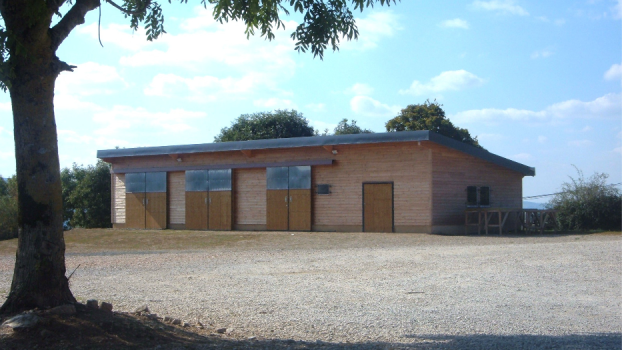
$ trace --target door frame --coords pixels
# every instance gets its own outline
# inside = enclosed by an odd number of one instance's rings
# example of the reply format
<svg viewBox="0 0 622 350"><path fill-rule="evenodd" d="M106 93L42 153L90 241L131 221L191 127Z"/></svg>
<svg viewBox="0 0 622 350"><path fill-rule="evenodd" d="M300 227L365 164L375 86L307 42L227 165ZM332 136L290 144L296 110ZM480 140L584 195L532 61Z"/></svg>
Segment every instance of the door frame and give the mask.
<svg viewBox="0 0 622 350"><path fill-rule="evenodd" d="M391 222L392 229L392 233L396 232L395 231L395 227L394 220L395 222L394 205L394 181L369 181L363 182L361 187L362 193L362 200L361 204L362 212L362 224L363 232L365 232L365 195L364 186L367 184L391 184L391 201L392 223Z"/></svg>

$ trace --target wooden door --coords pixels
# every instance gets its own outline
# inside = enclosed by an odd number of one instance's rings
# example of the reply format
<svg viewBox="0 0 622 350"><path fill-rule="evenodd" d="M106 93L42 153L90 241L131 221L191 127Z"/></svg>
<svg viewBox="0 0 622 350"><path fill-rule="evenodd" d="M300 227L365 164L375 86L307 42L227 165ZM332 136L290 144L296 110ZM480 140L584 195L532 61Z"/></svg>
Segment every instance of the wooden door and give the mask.
<svg viewBox="0 0 622 350"><path fill-rule="evenodd" d="M378 184L363 184L363 206L364 228L364 232L393 232L393 185L390 183L382 183Z"/></svg>
<svg viewBox="0 0 622 350"><path fill-rule="evenodd" d="M167 209L167 199L166 192L150 192L146 194L146 203L145 207L146 212L145 227L148 229L166 229Z"/></svg>
<svg viewBox="0 0 622 350"><path fill-rule="evenodd" d="M126 220L125 227L128 228L145 229L145 207L144 203L145 199L145 193L126 193Z"/></svg>
<svg viewBox="0 0 622 350"><path fill-rule="evenodd" d="M311 231L311 189L289 189L289 230L302 231Z"/></svg>
<svg viewBox="0 0 622 350"><path fill-rule="evenodd" d="M232 195L231 191L209 191L209 230L232 230Z"/></svg>
<svg viewBox="0 0 622 350"><path fill-rule="evenodd" d="M187 191L185 195L186 204L185 211L185 228L192 230L208 230L208 191L199 191L195 192Z"/></svg>
<svg viewBox="0 0 622 350"><path fill-rule="evenodd" d="M288 230L288 189L283 190L267 190L267 230Z"/></svg>

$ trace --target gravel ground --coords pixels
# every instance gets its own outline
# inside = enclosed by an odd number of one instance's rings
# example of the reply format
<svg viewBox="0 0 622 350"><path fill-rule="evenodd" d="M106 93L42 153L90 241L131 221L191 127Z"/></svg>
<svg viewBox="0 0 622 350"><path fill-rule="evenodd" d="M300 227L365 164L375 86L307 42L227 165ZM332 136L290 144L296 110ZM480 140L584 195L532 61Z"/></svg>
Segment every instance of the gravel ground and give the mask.
<svg viewBox="0 0 622 350"><path fill-rule="evenodd" d="M82 264L71 279L71 288L77 298L112 302L116 311L131 311L144 304L160 316L170 316L194 323L198 320L212 328L233 328L230 337L241 339L251 337L346 345L347 342L372 347L393 347L602 348L622 348L622 282L621 267L622 235L580 235L513 237L480 236L476 237L397 234L342 233L254 233L255 237L223 246L198 250L91 253L67 253L68 272ZM14 261L13 255L0 255L0 303L10 285Z"/></svg>

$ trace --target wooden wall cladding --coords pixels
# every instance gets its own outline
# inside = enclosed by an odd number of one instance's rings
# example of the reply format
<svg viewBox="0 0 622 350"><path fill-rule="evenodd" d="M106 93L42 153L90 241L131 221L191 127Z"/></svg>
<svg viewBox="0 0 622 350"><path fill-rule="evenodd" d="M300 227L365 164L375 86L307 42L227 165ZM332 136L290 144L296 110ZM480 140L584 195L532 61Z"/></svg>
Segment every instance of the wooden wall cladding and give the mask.
<svg viewBox="0 0 622 350"><path fill-rule="evenodd" d="M145 193L126 193L126 221L125 226L126 228L143 229L145 228L145 204L146 200Z"/></svg>
<svg viewBox="0 0 622 350"><path fill-rule="evenodd" d="M146 193L145 196L146 200L145 209L146 211L145 228L150 229L163 229L167 228L167 192L155 192L153 193Z"/></svg>
<svg viewBox="0 0 622 350"><path fill-rule="evenodd" d="M498 207L522 208L522 174L483 160L437 144L431 144L433 159L433 225L464 225L464 212L466 205L467 197L466 186L489 186L491 191L490 196L491 206Z"/></svg>
<svg viewBox="0 0 622 350"><path fill-rule="evenodd" d="M278 231L288 230L289 215L288 190L267 190L267 199L265 204L267 208L267 229Z"/></svg>
<svg viewBox="0 0 622 350"><path fill-rule="evenodd" d="M207 191L194 192L185 192L185 202L186 206L185 215L185 228L193 230L208 230L208 202L207 204L208 195Z"/></svg>
<svg viewBox="0 0 622 350"><path fill-rule="evenodd" d="M209 230L232 230L232 191L209 191Z"/></svg>
<svg viewBox="0 0 622 350"><path fill-rule="evenodd" d="M311 193L311 189L289 189L289 230L298 231L311 231L312 217Z"/></svg>

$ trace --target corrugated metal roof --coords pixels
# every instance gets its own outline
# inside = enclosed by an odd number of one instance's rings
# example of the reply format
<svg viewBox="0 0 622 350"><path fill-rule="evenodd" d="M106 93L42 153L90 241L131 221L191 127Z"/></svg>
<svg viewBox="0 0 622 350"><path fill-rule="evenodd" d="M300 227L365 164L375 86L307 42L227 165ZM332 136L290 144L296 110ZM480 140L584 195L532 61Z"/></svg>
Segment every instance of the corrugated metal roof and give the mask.
<svg viewBox="0 0 622 350"><path fill-rule="evenodd" d="M535 169L483 150L430 131L411 131L365 134L338 135L290 138L259 140L184 145L98 150L97 157L103 159L109 159L123 157L150 156L176 154L209 153L214 152L289 148L312 147L338 145L396 142L430 141L471 155L491 162L529 176L535 176Z"/></svg>

